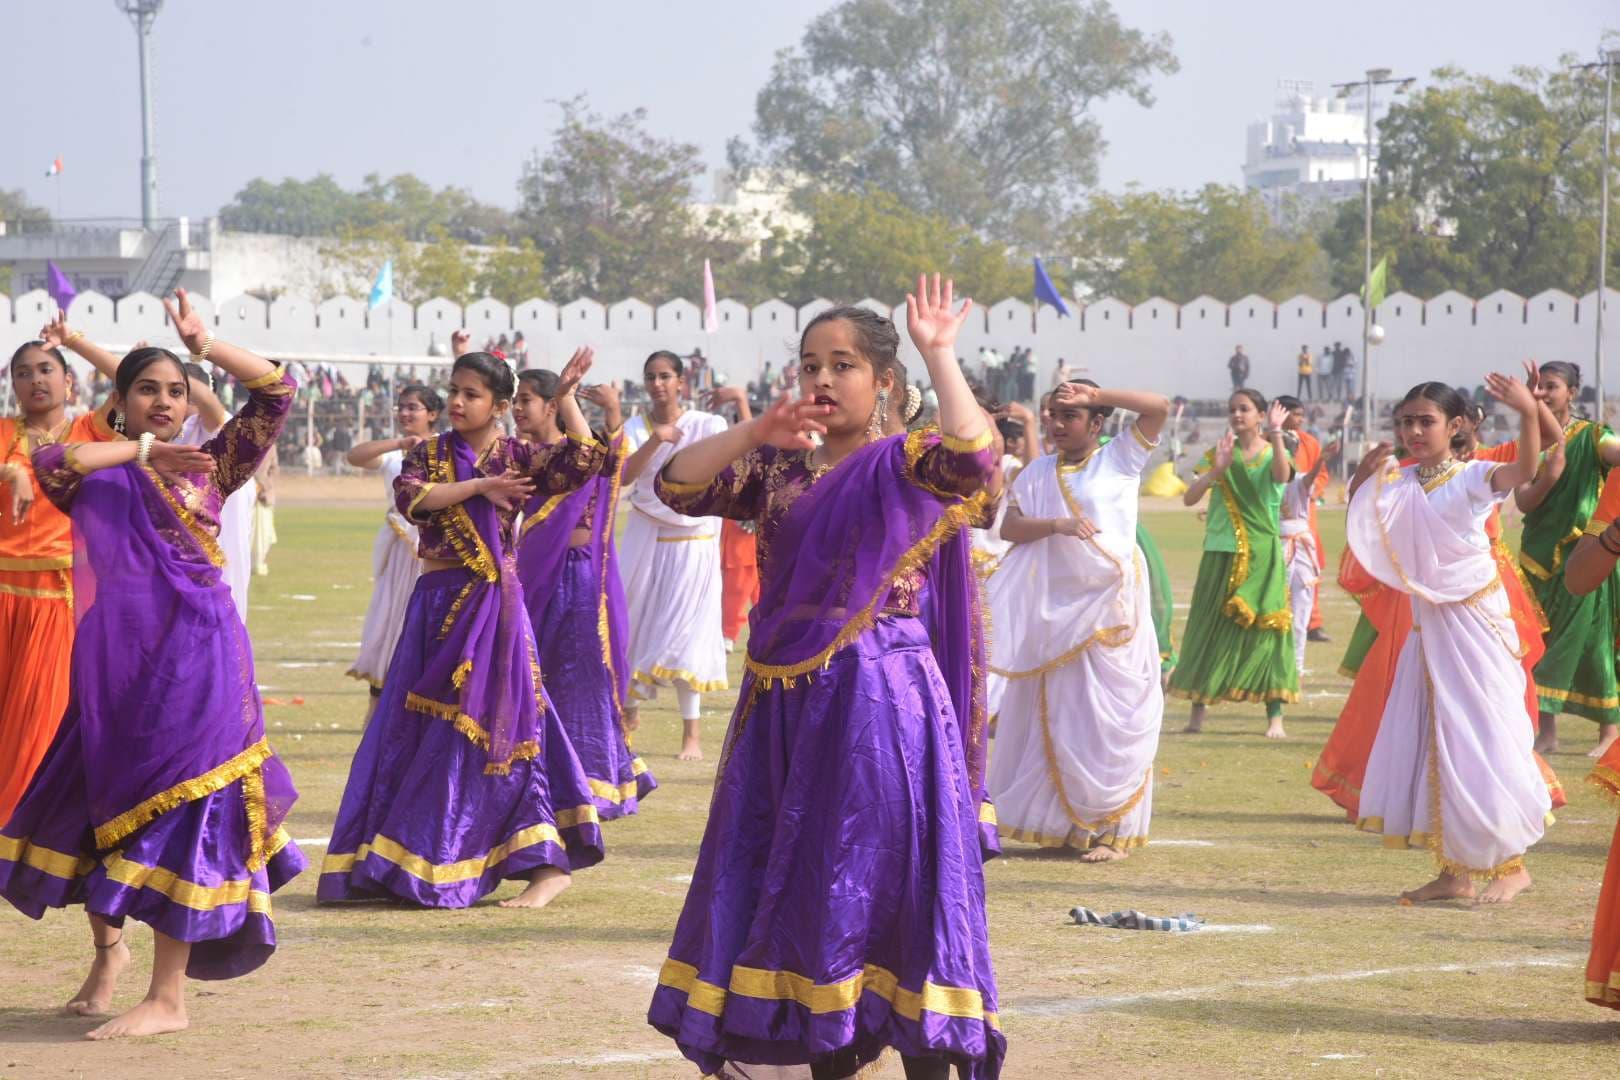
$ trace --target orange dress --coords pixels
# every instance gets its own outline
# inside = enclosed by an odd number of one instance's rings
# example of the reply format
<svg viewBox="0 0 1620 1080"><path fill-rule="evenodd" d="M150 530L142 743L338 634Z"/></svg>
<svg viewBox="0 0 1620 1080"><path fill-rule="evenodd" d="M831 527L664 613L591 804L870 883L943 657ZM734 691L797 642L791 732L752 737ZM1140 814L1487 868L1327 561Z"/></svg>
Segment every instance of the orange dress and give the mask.
<svg viewBox="0 0 1620 1080"><path fill-rule="evenodd" d="M746 624L749 610L759 599L759 579L757 565L756 536L737 522L726 519L722 521L721 544L722 604L722 626L724 639L736 642Z"/></svg>
<svg viewBox="0 0 1620 1080"><path fill-rule="evenodd" d="M0 467L25 469L34 486L34 502L21 524L10 521L10 483L0 483L0 655L5 659L0 665L0 826L10 817L53 738L69 698L69 666L74 627L72 604L72 540L69 518L49 502L33 474L29 449L21 420L0 417ZM83 415L70 424L61 441L74 442L106 441L117 437L100 413Z"/></svg>
<svg viewBox="0 0 1620 1080"><path fill-rule="evenodd" d="M1315 542L1319 570L1325 570L1327 565L1326 550L1322 542L1318 524L1318 513L1317 500L1327 488L1329 479L1325 471L1318 475L1308 507L1308 521L1310 532ZM1295 466L1300 473L1308 472L1322 456L1320 441L1303 429L1296 432L1299 442L1295 455ZM1313 594L1312 609L1307 630L1317 630L1323 626L1320 604L1320 585Z"/></svg>
<svg viewBox="0 0 1620 1080"><path fill-rule="evenodd" d="M1339 585L1357 600L1378 635L1360 665L1341 714L1313 770L1312 785L1346 810L1349 820L1358 820L1360 788L1395 674L1397 661L1413 624L1409 596L1382 584L1365 571L1347 548L1340 561ZM1533 731L1538 724L1539 704L1532 670L1544 653L1545 619L1534 597L1521 578L1514 557L1501 538L1500 514L1496 511L1487 522L1486 530L1525 654L1521 660L1526 674L1525 710ZM1537 754L1537 764L1547 785L1554 809L1566 805L1568 800L1553 769ZM1476 449L1473 460L1507 462L1517 458L1517 444L1512 442Z"/></svg>
<svg viewBox="0 0 1620 1080"><path fill-rule="evenodd" d="M1585 980L1585 997L1590 1003L1620 1010L1620 822L1617 822L1597 907ZM1616 743L1600 760L1589 779L1613 804L1620 805L1620 743Z"/></svg>

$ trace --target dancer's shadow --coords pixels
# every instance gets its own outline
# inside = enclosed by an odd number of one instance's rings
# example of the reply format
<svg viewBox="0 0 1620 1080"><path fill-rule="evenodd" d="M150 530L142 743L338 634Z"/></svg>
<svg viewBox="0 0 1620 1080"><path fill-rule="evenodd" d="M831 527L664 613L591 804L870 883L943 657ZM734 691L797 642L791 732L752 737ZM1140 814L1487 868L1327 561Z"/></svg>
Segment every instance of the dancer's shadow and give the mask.
<svg viewBox="0 0 1620 1080"><path fill-rule="evenodd" d="M1620 1048L1620 1022L1602 1019L1568 1021L1493 1017L1479 1018L1290 1001L1221 1000L1202 998L1194 1000L1145 1001L1118 1004L1109 1010L1171 1020L1200 1022L1211 1014L1219 1016L1221 1024L1274 1035L1277 1031L1342 1032L1385 1038L1392 1036L1484 1045L1506 1042L1537 1045L1610 1044Z"/></svg>
<svg viewBox="0 0 1620 1080"><path fill-rule="evenodd" d="M44 1044L82 1041L86 1034L107 1021L112 1014L94 1017L65 1014L58 1008L0 1007L0 1044Z"/></svg>

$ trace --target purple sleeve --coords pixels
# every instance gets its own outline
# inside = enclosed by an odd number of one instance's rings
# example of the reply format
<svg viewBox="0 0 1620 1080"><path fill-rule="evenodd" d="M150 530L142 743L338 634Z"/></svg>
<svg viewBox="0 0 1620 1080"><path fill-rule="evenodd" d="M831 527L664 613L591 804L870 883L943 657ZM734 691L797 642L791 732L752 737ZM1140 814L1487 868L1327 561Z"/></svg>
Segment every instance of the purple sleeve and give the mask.
<svg viewBox="0 0 1620 1080"><path fill-rule="evenodd" d="M202 448L215 459L214 481L222 495L229 495L244 485L254 474L281 434L294 402L296 385L285 367L280 366L265 375L242 385L249 391L249 401L239 412L228 420L217 435Z"/></svg>
<svg viewBox="0 0 1620 1080"><path fill-rule="evenodd" d="M601 474L609 454L609 448L595 438L582 439L567 433L558 443L539 445L512 440L508 444L514 468L532 478L536 484L535 494L544 497L567 494L579 489L589 480Z"/></svg>
<svg viewBox="0 0 1620 1080"><path fill-rule="evenodd" d="M971 496L984 488L992 476L995 464L993 432L988 429L978 438L969 442L949 437L932 430L915 432L906 439L907 476L913 483L941 497L950 498Z"/></svg>
<svg viewBox="0 0 1620 1080"><path fill-rule="evenodd" d="M429 477L428 454L429 441L424 441L413 448L404 455L400 474L394 479L395 507L408 520L420 523L430 520L433 515L432 511L417 513L416 506L436 484Z"/></svg>
<svg viewBox="0 0 1620 1080"><path fill-rule="evenodd" d="M38 448L32 456L32 464L35 475L45 495L53 505L64 512L68 511L86 474L78 468L74 454L75 444L52 443Z"/></svg>
<svg viewBox="0 0 1620 1080"><path fill-rule="evenodd" d="M766 492L765 477L767 468L776 453L772 447L754 449L729 465L710 482L701 484L685 484L669 480L662 469L655 478L655 492L660 501L678 513L691 517L720 517L735 520L758 520L764 513Z"/></svg>

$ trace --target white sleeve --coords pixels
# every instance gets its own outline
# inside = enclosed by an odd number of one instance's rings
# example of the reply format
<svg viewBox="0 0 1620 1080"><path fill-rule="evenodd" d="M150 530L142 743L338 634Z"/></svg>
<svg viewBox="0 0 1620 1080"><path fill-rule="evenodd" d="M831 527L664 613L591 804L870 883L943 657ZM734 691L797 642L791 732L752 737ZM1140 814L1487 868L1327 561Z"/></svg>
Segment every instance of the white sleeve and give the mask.
<svg viewBox="0 0 1620 1080"><path fill-rule="evenodd" d="M1126 430L1109 442L1103 451L1114 470L1125 475L1136 476L1145 471L1154 450L1158 448L1160 442L1149 442L1141 433L1133 420Z"/></svg>
<svg viewBox="0 0 1620 1080"><path fill-rule="evenodd" d="M1506 463L1482 461L1470 461L1464 465L1462 480L1471 505L1477 510L1482 510L1505 499L1509 491L1497 492L1492 489L1492 475Z"/></svg>

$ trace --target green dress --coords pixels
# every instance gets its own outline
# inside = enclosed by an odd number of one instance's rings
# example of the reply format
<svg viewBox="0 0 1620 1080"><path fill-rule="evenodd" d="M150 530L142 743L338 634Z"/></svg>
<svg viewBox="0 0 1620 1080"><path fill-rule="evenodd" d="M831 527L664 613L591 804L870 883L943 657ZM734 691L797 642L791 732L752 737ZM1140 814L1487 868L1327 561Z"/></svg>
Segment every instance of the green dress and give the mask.
<svg viewBox="0 0 1620 1080"><path fill-rule="evenodd" d="M1613 573L1596 590L1582 597L1572 596L1564 582L1565 560L1582 534L1596 506L1608 470L1599 455L1599 442L1613 433L1581 419L1566 429L1564 472L1540 506L1525 515L1519 562L1547 618L1546 653L1534 669L1541 711L1551 714L1568 713L1603 723L1620 723L1620 695L1616 682L1615 641L1620 596Z"/></svg>
<svg viewBox="0 0 1620 1080"><path fill-rule="evenodd" d="M1152 536L1139 520L1136 531L1136 543L1142 555L1149 579L1151 615L1160 651L1162 671L1172 671L1177 665L1177 655L1173 638L1173 595L1170 578L1162 556Z"/></svg>
<svg viewBox="0 0 1620 1080"><path fill-rule="evenodd" d="M1170 694L1202 704L1224 701L1265 702L1270 706L1299 700L1298 674L1294 661L1292 626L1284 553L1279 531L1280 509L1285 485L1270 478L1272 450L1269 444L1250 462L1238 455L1212 489L1204 547L1182 643L1180 661L1169 681ZM1213 450L1205 453L1199 472L1213 467Z"/></svg>

